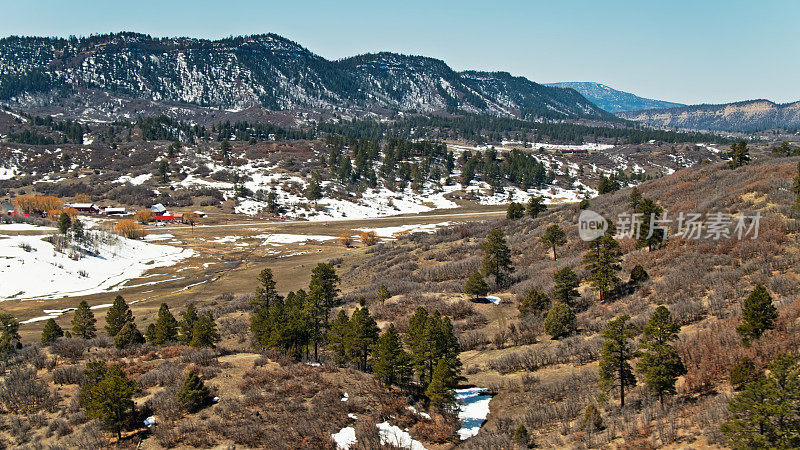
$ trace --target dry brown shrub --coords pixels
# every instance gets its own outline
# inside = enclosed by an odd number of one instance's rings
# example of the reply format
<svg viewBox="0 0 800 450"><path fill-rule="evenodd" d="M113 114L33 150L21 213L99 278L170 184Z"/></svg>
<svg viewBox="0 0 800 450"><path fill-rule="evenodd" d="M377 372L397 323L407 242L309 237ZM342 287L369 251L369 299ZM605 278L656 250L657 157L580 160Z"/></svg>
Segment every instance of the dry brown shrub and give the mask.
<svg viewBox="0 0 800 450"><path fill-rule="evenodd" d="M375 231L367 231L360 234L361 241L364 245L368 246L372 246L377 244L380 240Z"/></svg>
<svg viewBox="0 0 800 450"><path fill-rule="evenodd" d="M341 234L340 234L338 239L339 243L345 246L345 247L349 247L352 245L353 241L352 235L349 233L343 233Z"/></svg>

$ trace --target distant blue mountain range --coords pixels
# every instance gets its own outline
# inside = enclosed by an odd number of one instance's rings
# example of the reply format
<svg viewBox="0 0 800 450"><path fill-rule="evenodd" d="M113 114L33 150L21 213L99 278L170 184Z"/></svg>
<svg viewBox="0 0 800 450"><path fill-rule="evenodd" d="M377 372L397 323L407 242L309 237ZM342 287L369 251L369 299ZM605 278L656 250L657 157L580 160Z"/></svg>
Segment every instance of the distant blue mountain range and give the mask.
<svg viewBox="0 0 800 450"><path fill-rule="evenodd" d="M560 82L556 83L545 84L548 86L566 88L571 88L582 94L585 98L606 111L615 114L620 112L670 108L687 106L683 104L651 99L645 98L626 92L620 91L599 83L591 82Z"/></svg>

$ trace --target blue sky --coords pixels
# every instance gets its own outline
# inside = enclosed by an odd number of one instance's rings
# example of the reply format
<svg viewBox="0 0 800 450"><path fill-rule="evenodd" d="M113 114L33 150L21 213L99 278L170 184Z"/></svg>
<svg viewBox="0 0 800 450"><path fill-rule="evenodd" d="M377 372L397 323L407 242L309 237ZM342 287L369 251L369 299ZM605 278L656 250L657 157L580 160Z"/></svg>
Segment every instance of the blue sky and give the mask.
<svg viewBox="0 0 800 450"><path fill-rule="evenodd" d="M715 103L760 98L783 102L800 100L800 32L796 26L800 17L800 1L789 0L729 1L715 0L619 1L521 1L502 0L418 1L304 1L202 0L72 1L0 0L0 35L70 36L117 31L135 31L158 36L184 36L216 38L232 35L274 32L296 41L323 57L333 59L382 50L441 58L455 69L502 70L540 82L569 81L595 81L647 97L687 103Z"/></svg>

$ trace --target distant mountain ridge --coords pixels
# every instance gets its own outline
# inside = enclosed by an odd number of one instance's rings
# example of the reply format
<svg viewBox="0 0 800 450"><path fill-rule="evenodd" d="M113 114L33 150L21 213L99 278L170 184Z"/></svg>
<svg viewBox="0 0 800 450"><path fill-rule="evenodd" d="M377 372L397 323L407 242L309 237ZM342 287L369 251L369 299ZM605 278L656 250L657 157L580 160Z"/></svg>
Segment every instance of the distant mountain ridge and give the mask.
<svg viewBox="0 0 800 450"><path fill-rule="evenodd" d="M614 89L606 85L594 82L561 82L557 83L547 83L546 86L575 89L590 101L604 110L615 114L620 112L670 108L687 106L683 104L640 97L634 94Z"/></svg>
<svg viewBox="0 0 800 450"><path fill-rule="evenodd" d="M454 71L442 61L432 58L385 53L360 55L332 62L287 39L274 34L235 37L211 41L191 38L155 38L145 35L126 32L80 38L8 37L0 40L0 102L21 106L65 102L64 98L79 99L72 103L91 108L103 104L111 108L125 99L241 110L256 107L278 110L314 108L336 111L358 110L365 112L397 111L434 112L438 111L479 113L526 118L572 119L587 118L608 120L615 118L573 90L546 86L504 72Z"/></svg>
<svg viewBox="0 0 800 450"><path fill-rule="evenodd" d="M627 119L664 127L671 127L702 130L752 132L777 128L800 128L800 101L786 104L777 104L768 100L759 99L725 104L711 105L706 104L659 110L622 112L617 115Z"/></svg>

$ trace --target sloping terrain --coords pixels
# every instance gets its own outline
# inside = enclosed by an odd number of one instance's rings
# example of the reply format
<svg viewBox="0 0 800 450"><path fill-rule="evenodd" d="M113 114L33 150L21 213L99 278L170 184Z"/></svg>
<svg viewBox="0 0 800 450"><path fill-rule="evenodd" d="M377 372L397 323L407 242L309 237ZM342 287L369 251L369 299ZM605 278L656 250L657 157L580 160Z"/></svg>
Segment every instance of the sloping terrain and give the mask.
<svg viewBox="0 0 800 450"><path fill-rule="evenodd" d="M671 108L687 106L683 104L640 97L634 94L617 90L603 84L591 82L560 82L545 84L549 86L574 89L590 101L604 110L615 114L621 112Z"/></svg>
<svg viewBox="0 0 800 450"><path fill-rule="evenodd" d="M337 61L329 61L282 37L272 34L230 38L214 41L184 38L153 38L132 32L68 40L31 37L11 37L0 40L0 99L20 107L29 107L51 103L66 105L84 104L84 109L100 109L111 117L136 117L136 104L125 105L129 99L157 102L168 108L189 105L235 110L258 107L274 110L322 109L332 112L353 109L376 112L401 111L460 111L529 118L614 118L573 90L546 87L505 73L455 72L440 60L387 53L364 55Z"/></svg>
<svg viewBox="0 0 800 450"><path fill-rule="evenodd" d="M712 105L697 105L661 110L620 112L618 116L626 119L658 126L703 130L751 132L779 128L796 129L800 124L800 102L777 104L767 100L753 100L726 104Z"/></svg>

